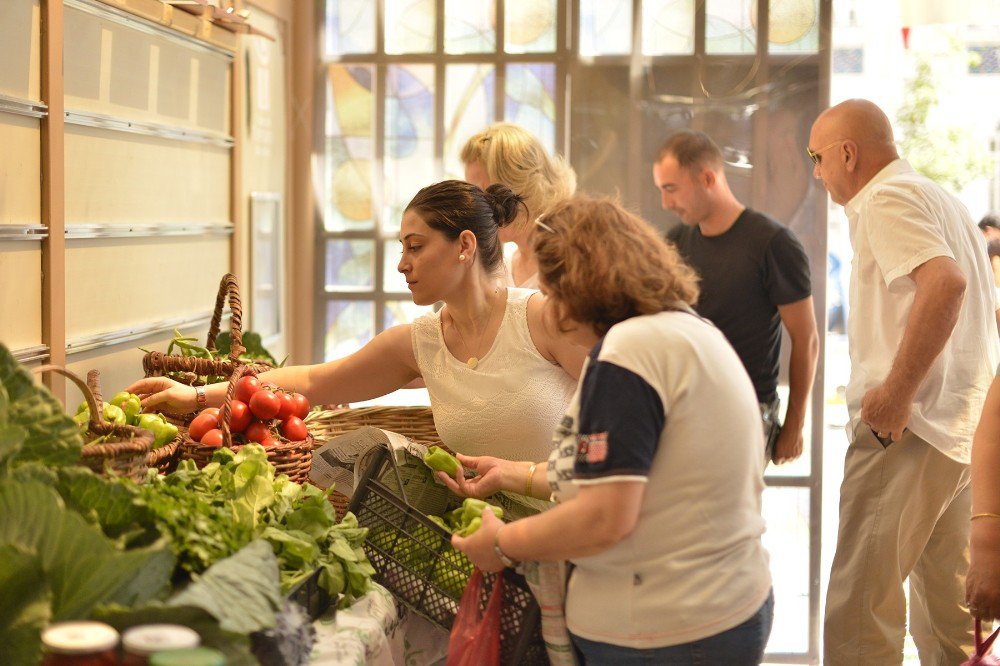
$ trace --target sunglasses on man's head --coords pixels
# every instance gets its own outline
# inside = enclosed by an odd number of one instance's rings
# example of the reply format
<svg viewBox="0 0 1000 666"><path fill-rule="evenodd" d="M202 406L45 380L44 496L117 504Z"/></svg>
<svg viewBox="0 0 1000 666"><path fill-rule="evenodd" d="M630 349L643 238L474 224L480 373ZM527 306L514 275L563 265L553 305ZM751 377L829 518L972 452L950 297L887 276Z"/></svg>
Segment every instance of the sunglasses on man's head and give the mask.
<svg viewBox="0 0 1000 666"><path fill-rule="evenodd" d="M815 151L814 151L807 147L806 151L815 166L821 164L821 153L834 146L846 140L844 138L833 142Z"/></svg>

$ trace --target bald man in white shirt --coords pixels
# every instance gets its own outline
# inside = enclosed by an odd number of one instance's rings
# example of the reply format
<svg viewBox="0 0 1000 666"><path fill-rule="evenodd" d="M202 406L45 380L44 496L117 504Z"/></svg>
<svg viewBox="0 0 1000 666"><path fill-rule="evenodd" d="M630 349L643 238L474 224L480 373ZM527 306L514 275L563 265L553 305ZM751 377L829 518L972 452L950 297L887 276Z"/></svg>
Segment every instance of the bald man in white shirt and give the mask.
<svg viewBox="0 0 1000 666"><path fill-rule="evenodd" d="M814 162L814 177L821 179L834 201L845 207L855 255L851 273L848 335L852 370L847 392L849 445L841 490L839 535L828 589L824 638L825 665L867 664L886 666L901 663L906 623L905 579L910 579L910 629L923 664L955 666L972 651L971 618L964 602L970 515L969 456L972 436L1000 355L990 264L978 229L961 202L898 157L889 120L877 106L867 100L849 100L823 112L813 125L807 151Z"/></svg>

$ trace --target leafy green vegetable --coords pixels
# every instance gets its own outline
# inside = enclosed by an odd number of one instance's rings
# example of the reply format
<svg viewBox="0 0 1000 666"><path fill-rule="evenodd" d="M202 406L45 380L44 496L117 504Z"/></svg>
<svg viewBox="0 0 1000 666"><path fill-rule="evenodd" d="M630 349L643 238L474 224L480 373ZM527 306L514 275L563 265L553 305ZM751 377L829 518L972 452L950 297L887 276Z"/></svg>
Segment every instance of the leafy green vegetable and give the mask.
<svg viewBox="0 0 1000 666"><path fill-rule="evenodd" d="M277 562L268 544L260 540L252 542L233 555L216 562L180 592L164 602L152 602L133 609L113 605L97 609L95 617L121 630L139 624L162 623L182 624L198 632L204 645L222 650L226 655L228 664L257 664L256 659L251 655L248 634L275 626L275 614L280 610L284 601L278 586Z"/></svg>
<svg viewBox="0 0 1000 666"><path fill-rule="evenodd" d="M313 486L296 484L283 475L276 475L264 449L256 444L249 444L236 453L224 447L214 453L212 462L199 470L192 461L183 461L175 472L166 476L151 475L139 491L138 502L149 511L157 527L171 537L171 545L182 568L193 573L201 572L213 563L235 552L254 539L263 538L269 543L278 559L283 590L287 592L319 568L325 569L319 581L332 596L343 592L347 604L367 591L373 571L361 548L368 529L359 526L351 513L339 525L325 492Z"/></svg>
<svg viewBox="0 0 1000 666"><path fill-rule="evenodd" d="M0 386L4 390L0 396L0 432L4 433L0 438L0 470L22 462L35 461L54 466L69 465L78 461L83 443L82 438L71 418L63 410L61 403L43 386L36 383L30 373L18 363L6 346L0 343ZM19 436L13 431L7 430L11 425L24 429L24 437L20 444L16 443Z"/></svg>
<svg viewBox="0 0 1000 666"><path fill-rule="evenodd" d="M261 336L257 333L251 331L247 331L242 334L242 342L245 350L239 358L246 361L265 361L278 368L284 365L284 360L279 364L273 356L263 345ZM224 331L218 334L216 338L216 348L220 356L228 356L231 350L231 333Z"/></svg>
<svg viewBox="0 0 1000 666"><path fill-rule="evenodd" d="M67 510L62 500L53 489L36 481L0 480L0 549L10 557L20 575L31 579L36 595L12 595L5 592L0 598L0 618L5 618L5 624L0 625L0 644L20 655L40 653L38 622L84 619L98 603L120 603L126 605L141 603L160 595L167 589L174 566L174 557L161 541L147 548L123 551L105 537L97 527L89 524L78 514Z"/></svg>

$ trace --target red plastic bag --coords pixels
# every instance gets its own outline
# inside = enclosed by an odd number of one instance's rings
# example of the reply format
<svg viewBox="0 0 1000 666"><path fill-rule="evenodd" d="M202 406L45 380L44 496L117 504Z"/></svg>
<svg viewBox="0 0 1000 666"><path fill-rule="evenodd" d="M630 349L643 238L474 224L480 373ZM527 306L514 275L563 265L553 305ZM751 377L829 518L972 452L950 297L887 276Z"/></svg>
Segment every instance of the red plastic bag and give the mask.
<svg viewBox="0 0 1000 666"><path fill-rule="evenodd" d="M480 612L480 600L484 584L483 575L480 569L476 568L471 576L462 596L450 636L446 666L500 666L500 617L502 604L503 576L498 574L484 614Z"/></svg>
<svg viewBox="0 0 1000 666"><path fill-rule="evenodd" d="M974 654L960 666L1000 666L1000 658L990 653L990 648L1000 632L1000 627L996 630L987 638L983 641L980 618L975 618L975 632L976 650Z"/></svg>

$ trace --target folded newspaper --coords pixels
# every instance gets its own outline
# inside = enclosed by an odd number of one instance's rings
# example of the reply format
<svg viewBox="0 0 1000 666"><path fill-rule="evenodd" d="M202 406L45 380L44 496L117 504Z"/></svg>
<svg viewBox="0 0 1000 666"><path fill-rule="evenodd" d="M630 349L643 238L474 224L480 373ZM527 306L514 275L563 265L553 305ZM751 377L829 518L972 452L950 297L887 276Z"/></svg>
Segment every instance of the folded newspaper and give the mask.
<svg viewBox="0 0 1000 666"><path fill-rule="evenodd" d="M328 488L334 484L337 491L351 497L373 455L379 447L390 449L393 453L402 484L402 493L393 469L382 475L381 480L412 506L427 515L441 515L455 504L455 498L433 475L431 471L422 461L427 447L400 434L370 426L365 426L331 439L314 451L309 480L321 488ZM510 519L532 515L552 506L549 502L502 491L488 499L502 507Z"/></svg>

